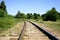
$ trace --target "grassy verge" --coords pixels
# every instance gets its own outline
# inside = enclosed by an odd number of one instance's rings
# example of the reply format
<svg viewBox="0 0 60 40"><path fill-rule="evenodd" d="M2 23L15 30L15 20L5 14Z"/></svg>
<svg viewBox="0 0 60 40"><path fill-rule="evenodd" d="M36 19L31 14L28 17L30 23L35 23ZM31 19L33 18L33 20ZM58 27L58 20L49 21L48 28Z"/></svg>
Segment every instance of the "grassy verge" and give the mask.
<svg viewBox="0 0 60 40"><path fill-rule="evenodd" d="M14 18L0 18L0 33L1 33L9 28L10 28L18 22L20 20L18 20Z"/></svg>
<svg viewBox="0 0 60 40"><path fill-rule="evenodd" d="M45 21L39 20L35 22L40 23L47 25L47 27L48 27L57 31L60 31L60 21L59 20L55 22L51 21Z"/></svg>
<svg viewBox="0 0 60 40"><path fill-rule="evenodd" d="M60 31L60 21L53 22L49 21L43 23L47 25L47 27L54 29L58 31Z"/></svg>

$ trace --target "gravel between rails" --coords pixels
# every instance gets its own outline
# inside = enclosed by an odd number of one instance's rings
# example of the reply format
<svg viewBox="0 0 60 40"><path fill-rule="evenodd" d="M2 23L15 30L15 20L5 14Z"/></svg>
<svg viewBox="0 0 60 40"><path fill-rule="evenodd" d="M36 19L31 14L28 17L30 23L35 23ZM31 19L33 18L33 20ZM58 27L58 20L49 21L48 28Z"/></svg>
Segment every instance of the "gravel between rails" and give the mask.
<svg viewBox="0 0 60 40"><path fill-rule="evenodd" d="M26 30L22 40L50 40L48 37L35 27L35 26L28 22L26 22Z"/></svg>

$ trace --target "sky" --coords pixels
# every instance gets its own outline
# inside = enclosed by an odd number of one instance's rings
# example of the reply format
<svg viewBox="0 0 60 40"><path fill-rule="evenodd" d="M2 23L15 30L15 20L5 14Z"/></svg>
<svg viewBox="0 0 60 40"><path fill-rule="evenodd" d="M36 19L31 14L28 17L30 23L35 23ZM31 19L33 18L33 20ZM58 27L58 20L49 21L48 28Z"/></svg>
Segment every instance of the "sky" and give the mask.
<svg viewBox="0 0 60 40"><path fill-rule="evenodd" d="M26 14L29 13L37 13L41 15L45 13L49 10L53 8L54 6L59 13L60 11L60 0L4 0L7 8L8 13L12 15L16 15L18 11L19 11ZM0 0L1 3L2 0Z"/></svg>

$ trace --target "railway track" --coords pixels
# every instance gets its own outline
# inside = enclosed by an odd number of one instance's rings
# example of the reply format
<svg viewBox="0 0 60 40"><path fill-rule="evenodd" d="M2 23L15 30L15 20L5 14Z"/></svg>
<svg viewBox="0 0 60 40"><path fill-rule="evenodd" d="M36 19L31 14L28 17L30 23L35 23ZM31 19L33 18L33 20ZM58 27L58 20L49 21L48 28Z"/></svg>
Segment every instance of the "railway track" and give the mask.
<svg viewBox="0 0 60 40"><path fill-rule="evenodd" d="M19 40L60 40L57 38L56 37L45 30L41 28L35 24L31 22L23 22L25 23L20 35L18 39Z"/></svg>

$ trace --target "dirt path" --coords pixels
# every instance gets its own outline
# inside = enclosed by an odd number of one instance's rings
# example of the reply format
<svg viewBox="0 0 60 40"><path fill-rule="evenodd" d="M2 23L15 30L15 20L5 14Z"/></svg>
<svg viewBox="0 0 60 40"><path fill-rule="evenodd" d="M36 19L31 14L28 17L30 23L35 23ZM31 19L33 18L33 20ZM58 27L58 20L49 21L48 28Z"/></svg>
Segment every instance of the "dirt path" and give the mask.
<svg viewBox="0 0 60 40"><path fill-rule="evenodd" d="M24 23L23 22L19 22L18 24L6 31L1 34L0 35L0 40L18 40L19 35L21 30L22 30Z"/></svg>
<svg viewBox="0 0 60 40"><path fill-rule="evenodd" d="M41 32L33 25L27 22L26 27L25 35L23 36L23 40L48 40L50 39Z"/></svg>

